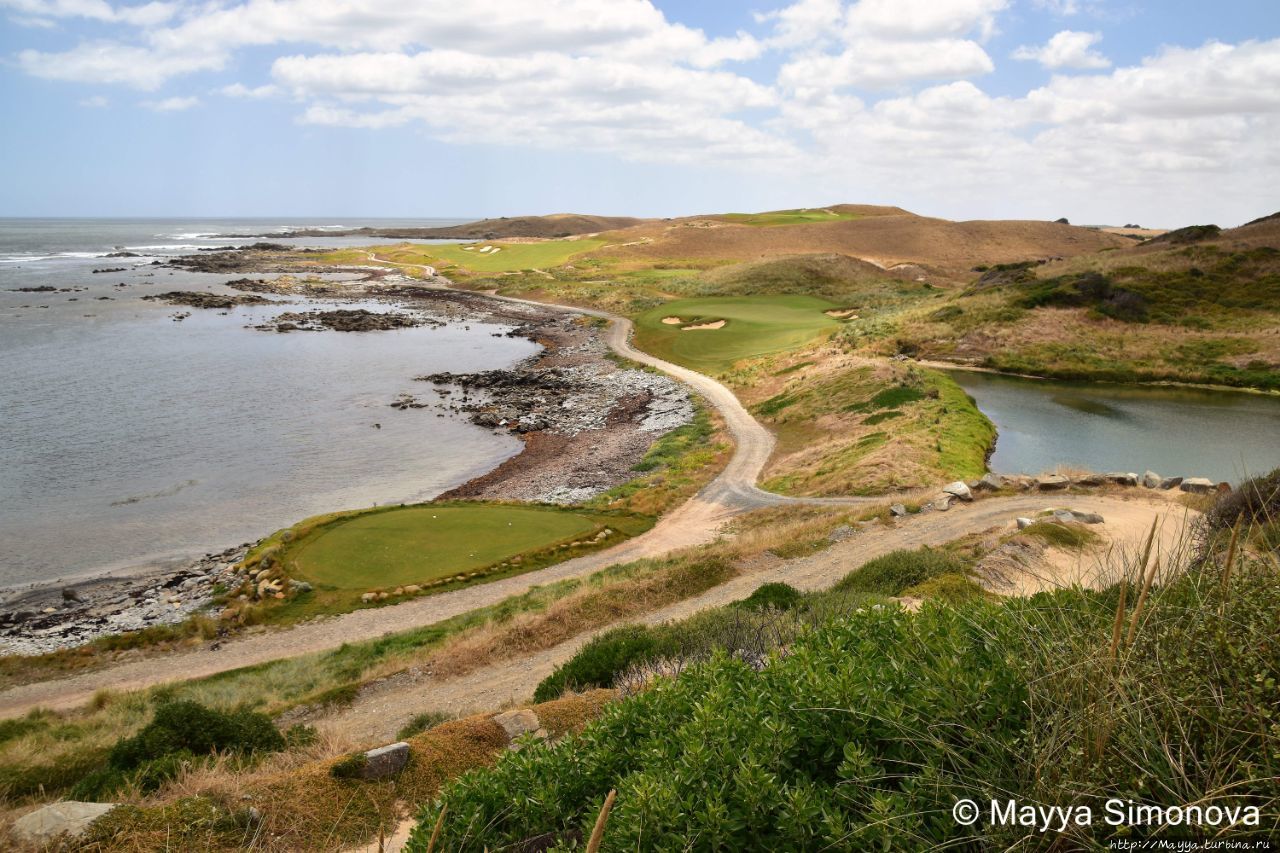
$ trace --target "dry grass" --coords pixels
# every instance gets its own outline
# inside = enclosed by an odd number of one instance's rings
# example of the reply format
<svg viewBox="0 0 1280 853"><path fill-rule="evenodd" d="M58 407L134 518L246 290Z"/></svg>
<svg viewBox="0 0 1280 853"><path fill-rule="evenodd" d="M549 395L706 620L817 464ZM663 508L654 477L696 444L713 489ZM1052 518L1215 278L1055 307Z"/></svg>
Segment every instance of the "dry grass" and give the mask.
<svg viewBox="0 0 1280 853"><path fill-rule="evenodd" d="M206 767L188 770L151 796L126 795L123 806L95 824L81 849L117 853L171 849L284 851L341 849L389 835L398 824L437 793L442 785L466 771L491 764L510 742L505 732L488 714L447 722L409 739L411 755L408 766L393 780L372 782L334 778L329 769L352 748L341 736L327 736L305 750L272 756L248 770L219 758ZM532 707L552 738L580 730L617 696L613 690L596 690Z"/></svg>

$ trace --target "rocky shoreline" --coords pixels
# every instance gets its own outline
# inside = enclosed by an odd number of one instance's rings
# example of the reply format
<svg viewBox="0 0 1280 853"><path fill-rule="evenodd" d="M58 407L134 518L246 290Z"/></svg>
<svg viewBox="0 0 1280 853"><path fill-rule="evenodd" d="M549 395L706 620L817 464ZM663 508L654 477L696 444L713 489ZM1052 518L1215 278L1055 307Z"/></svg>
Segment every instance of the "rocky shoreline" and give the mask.
<svg viewBox="0 0 1280 853"><path fill-rule="evenodd" d="M538 342L542 351L509 369L469 374L436 374L417 378L431 391L389 399L388 406L399 411L432 407L439 417L460 416L489 429L511 433L524 443L523 451L491 471L438 496L443 499L461 498L569 503L585 500L633 478L635 465L661 435L692 420L695 408L684 387L664 376L613 362L597 321L540 306L497 300L485 295L427 285L406 276L378 272L354 282L323 282L321 287L289 275L231 280L224 284L253 298L176 291L157 298L197 308L224 308L223 300L256 305L267 294L393 302L394 314L353 309L295 312L278 316L262 327L273 331L330 330L373 333L406 325L441 324L445 321L492 324L509 330L493 332ZM34 655L82 645L104 636L180 622L207 607L221 590L236 585L233 568L249 547L248 543L196 559L76 580L0 590L0 654ZM246 253L212 252L175 265L190 268L212 259L210 266L258 275L290 272L271 265L272 249L256 249Z"/></svg>
<svg viewBox="0 0 1280 853"><path fill-rule="evenodd" d="M222 590L237 584L233 568L249 548L247 543L176 566L158 566L124 573L93 576L65 583L38 585L4 590L0 602L0 654L34 655L82 645L98 638L168 624L177 624L208 606Z"/></svg>

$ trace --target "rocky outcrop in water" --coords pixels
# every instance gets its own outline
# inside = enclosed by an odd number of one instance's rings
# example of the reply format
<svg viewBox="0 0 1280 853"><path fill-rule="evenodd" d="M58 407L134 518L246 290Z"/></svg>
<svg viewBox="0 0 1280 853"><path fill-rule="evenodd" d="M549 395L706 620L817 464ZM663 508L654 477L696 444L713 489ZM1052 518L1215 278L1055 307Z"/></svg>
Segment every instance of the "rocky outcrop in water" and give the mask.
<svg viewBox="0 0 1280 853"><path fill-rule="evenodd" d="M426 325L443 326L441 322L417 314L372 312L364 309L336 309L326 311L296 312L283 313L267 323L255 326L258 330L279 332L302 331L318 331L363 332L410 328Z"/></svg>
<svg viewBox="0 0 1280 853"><path fill-rule="evenodd" d="M171 304L188 306L203 309L217 309L226 310L237 306L263 304L270 301L263 297L255 295L236 296L197 291L172 291L160 294L145 295L141 299L149 301L161 301Z"/></svg>

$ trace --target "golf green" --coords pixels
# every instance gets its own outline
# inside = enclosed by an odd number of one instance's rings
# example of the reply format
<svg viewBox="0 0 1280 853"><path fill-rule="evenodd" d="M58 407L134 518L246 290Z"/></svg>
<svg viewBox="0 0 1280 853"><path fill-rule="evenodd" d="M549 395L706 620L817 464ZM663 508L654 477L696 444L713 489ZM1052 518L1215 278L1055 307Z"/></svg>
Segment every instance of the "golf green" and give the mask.
<svg viewBox="0 0 1280 853"><path fill-rule="evenodd" d="M635 321L635 342L639 348L661 358L707 373L718 373L730 369L738 360L783 352L800 347L841 326L841 321L823 313L840 307L817 297L798 295L719 297L673 301L643 313Z"/></svg>
<svg viewBox="0 0 1280 853"><path fill-rule="evenodd" d="M331 588L353 590L426 583L441 578L481 569L523 553L535 551L586 535L591 536L607 524L590 514L545 507L490 505L436 506L424 505L361 514L318 529L294 547L291 562L298 577Z"/></svg>

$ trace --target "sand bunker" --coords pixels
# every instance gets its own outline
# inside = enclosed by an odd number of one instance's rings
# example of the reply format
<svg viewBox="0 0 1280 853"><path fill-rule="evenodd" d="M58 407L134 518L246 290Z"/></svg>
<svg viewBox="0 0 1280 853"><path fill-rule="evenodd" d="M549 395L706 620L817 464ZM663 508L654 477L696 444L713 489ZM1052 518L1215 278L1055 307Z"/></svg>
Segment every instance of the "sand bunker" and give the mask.
<svg viewBox="0 0 1280 853"><path fill-rule="evenodd" d="M662 323L666 325L680 325L685 322L680 318L675 316L670 316L662 319Z"/></svg>
<svg viewBox="0 0 1280 853"><path fill-rule="evenodd" d="M722 319L715 321L699 324L683 326L681 331L704 330L709 330L720 329L726 325L726 321Z"/></svg>
<svg viewBox="0 0 1280 853"><path fill-rule="evenodd" d="M842 319L857 319L856 309L833 309L824 312L825 315L830 317Z"/></svg>

